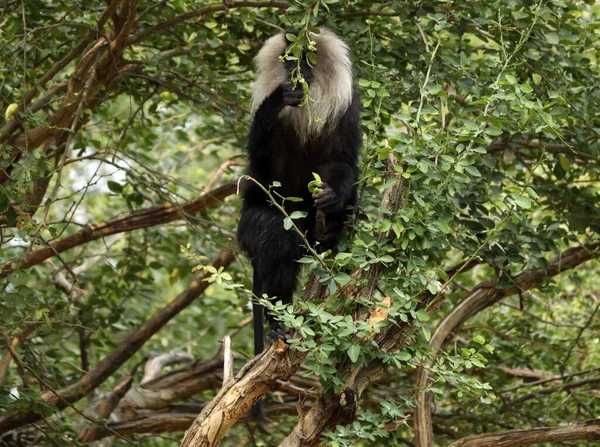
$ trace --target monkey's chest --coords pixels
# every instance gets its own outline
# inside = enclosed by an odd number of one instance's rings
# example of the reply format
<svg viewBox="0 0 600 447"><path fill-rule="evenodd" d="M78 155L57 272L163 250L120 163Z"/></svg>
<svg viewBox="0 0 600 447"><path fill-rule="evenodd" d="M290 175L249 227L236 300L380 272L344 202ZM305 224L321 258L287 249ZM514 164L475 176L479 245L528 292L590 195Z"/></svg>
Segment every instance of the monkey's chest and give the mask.
<svg viewBox="0 0 600 447"><path fill-rule="evenodd" d="M323 162L322 157L309 147L300 147L288 141L288 144L274 144L272 150L271 165L272 169L271 176L272 181L278 181L281 185L281 194L288 196L292 196L304 198L309 198L311 195L308 190L308 183L314 179L313 172L318 172L318 168Z"/></svg>

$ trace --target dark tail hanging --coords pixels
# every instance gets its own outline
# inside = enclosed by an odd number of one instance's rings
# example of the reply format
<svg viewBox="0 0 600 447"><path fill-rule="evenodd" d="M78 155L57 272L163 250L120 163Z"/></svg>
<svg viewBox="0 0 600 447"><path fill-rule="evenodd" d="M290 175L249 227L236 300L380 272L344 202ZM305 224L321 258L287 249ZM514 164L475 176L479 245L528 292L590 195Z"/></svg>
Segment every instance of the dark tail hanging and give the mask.
<svg viewBox="0 0 600 447"><path fill-rule="evenodd" d="M264 351L264 310L263 306L253 302L253 318L254 340L254 355L256 356ZM251 411L253 419L256 420L262 419L264 415L262 405L262 399L255 403Z"/></svg>

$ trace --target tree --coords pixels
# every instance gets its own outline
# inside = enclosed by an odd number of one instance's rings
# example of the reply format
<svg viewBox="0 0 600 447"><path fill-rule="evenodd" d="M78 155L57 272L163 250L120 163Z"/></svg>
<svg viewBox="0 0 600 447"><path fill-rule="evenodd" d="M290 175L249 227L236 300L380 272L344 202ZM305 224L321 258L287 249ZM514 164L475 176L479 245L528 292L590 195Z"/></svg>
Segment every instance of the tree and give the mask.
<svg viewBox="0 0 600 447"><path fill-rule="evenodd" d="M452 446L590 445L600 438L598 386L600 379L598 264L600 119L599 60L600 3L593 1L356 1L236 2L210 3L133 0L82 1L10 0L0 6L1 102L6 118L0 130L1 322L3 341L0 362L0 445L78 444L104 439L116 445L188 445L377 446L381 445ZM295 306L269 306L297 335L288 343L278 342L260 356L252 359L249 320L251 270L236 248L237 181L243 173L243 144L248 127L253 57L263 41L279 29L309 30L313 25L328 25L350 42L362 98L364 142L359 204L337 252L302 258L306 273ZM246 412L263 396L268 419L258 424L248 421Z"/></svg>

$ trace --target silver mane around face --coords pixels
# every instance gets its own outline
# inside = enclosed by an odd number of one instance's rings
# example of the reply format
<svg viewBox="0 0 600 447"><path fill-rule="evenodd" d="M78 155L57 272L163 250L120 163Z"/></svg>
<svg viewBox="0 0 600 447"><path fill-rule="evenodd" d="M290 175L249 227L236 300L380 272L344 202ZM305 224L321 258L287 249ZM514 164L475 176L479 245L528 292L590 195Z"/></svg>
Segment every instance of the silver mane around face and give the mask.
<svg viewBox="0 0 600 447"><path fill-rule="evenodd" d="M312 70L314 78L309 87L309 103L302 107L284 107L279 116L292 125L302 143L319 135L326 129L334 126L339 119L351 104L353 93L351 60L347 44L340 38L328 29L320 28L320 34L313 34L312 38L316 44L317 61ZM287 47L284 33L280 33L267 40L255 59L257 74L253 92L252 114L254 114L263 101L281 84L289 82L289 74L279 59Z"/></svg>

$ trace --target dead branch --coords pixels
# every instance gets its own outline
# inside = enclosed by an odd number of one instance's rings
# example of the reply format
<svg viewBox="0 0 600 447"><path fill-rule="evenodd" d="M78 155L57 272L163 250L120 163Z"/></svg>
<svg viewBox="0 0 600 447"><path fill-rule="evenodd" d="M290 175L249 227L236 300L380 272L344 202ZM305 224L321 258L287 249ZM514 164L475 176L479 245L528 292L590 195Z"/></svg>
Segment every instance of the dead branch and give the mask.
<svg viewBox="0 0 600 447"><path fill-rule="evenodd" d="M223 386L233 377L233 353L231 349L231 336L226 335L223 340Z"/></svg>
<svg viewBox="0 0 600 447"><path fill-rule="evenodd" d="M144 370L144 375L140 383L140 384L144 384L153 380L159 376L162 369L166 366L179 363L188 363L194 360L193 356L189 354L181 352L170 352L164 354L158 355L151 358L146 364Z"/></svg>

